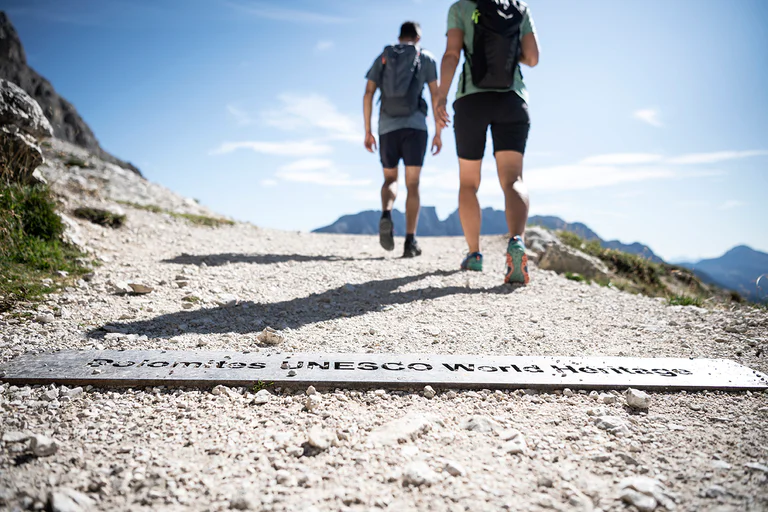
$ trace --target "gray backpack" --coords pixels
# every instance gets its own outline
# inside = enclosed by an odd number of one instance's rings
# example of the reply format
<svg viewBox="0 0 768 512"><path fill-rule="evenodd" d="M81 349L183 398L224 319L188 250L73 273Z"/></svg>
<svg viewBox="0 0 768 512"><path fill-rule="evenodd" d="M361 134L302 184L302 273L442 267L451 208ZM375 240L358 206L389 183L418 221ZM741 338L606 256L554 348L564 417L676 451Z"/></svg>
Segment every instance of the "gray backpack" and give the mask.
<svg viewBox="0 0 768 512"><path fill-rule="evenodd" d="M382 55L383 68L380 80L381 96L381 111L387 115L394 117L406 117L419 110L425 111L426 104L421 97L421 88L418 83L417 76L421 66L421 51L413 45L407 44L400 44L392 46L387 46Z"/></svg>

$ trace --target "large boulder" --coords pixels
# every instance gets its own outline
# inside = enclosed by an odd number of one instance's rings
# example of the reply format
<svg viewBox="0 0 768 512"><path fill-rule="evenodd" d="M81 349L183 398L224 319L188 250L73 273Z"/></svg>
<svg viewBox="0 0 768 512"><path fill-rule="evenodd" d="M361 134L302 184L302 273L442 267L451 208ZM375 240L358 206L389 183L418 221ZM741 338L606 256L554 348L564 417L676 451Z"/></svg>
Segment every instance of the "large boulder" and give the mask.
<svg viewBox="0 0 768 512"><path fill-rule="evenodd" d="M552 270L558 273L570 273L579 274L589 279L604 280L609 278L609 271L603 262L596 258L568 246L561 244L551 244L541 257L538 263L539 268L546 270Z"/></svg>
<svg viewBox="0 0 768 512"><path fill-rule="evenodd" d="M32 175L37 167L43 163L43 157L41 149L37 144L36 137L49 137L53 135L53 131L40 106L21 88L9 81L0 79L0 174L6 179L17 182L32 183L36 180Z"/></svg>
<svg viewBox="0 0 768 512"><path fill-rule="evenodd" d="M52 137L53 131L52 126L45 116L39 104L17 85L7 80L0 79L0 126L15 125L23 132L37 138Z"/></svg>
<svg viewBox="0 0 768 512"><path fill-rule="evenodd" d="M527 248L535 254L538 259L548 248L551 245L561 244L561 242L555 234L544 228L537 226L530 226L526 228L525 237L525 243Z"/></svg>

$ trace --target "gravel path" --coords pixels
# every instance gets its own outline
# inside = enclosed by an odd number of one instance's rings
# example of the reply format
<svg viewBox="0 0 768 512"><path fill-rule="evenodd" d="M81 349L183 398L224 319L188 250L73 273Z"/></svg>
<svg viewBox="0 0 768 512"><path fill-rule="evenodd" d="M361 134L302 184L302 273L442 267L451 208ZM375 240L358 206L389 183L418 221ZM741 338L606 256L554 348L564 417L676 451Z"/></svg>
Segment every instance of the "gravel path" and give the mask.
<svg viewBox="0 0 768 512"><path fill-rule="evenodd" d="M0 386L0 509L107 510L438 510L768 510L768 393L652 393L649 411L631 411L620 392L603 394L438 390L431 400L422 391L326 390L273 389L268 392L241 389L187 390L155 388L123 390ZM486 271L480 275L455 272L463 252L462 239L423 239L424 257L405 261L381 250L373 237L316 235L265 230L244 224L214 229L193 226L180 219L123 206L129 221L120 231L80 223L80 235L103 262L88 279L44 302L27 317L0 315L0 360L26 352L64 348L261 350L256 335L269 325L287 338L280 350L303 352L372 352L516 355L723 357L767 373L768 312L745 307L732 310L666 306L666 302L576 282L533 268L530 287L513 289L501 286L504 241L497 236L484 240ZM138 296L119 293L130 282L154 288L151 294Z"/></svg>

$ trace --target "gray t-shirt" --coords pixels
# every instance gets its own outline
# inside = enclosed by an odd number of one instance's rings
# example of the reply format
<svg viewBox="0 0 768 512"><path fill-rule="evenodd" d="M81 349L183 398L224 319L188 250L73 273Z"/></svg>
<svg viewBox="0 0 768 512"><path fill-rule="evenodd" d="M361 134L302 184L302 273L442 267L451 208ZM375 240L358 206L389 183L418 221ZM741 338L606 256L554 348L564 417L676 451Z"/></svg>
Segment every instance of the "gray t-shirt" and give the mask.
<svg viewBox="0 0 768 512"><path fill-rule="evenodd" d="M392 132L399 129L410 128L420 130L427 131L426 114L419 110L409 116L399 117L391 117L380 111L379 124L379 133L380 135ZM433 55L426 50L421 49L420 60L420 66L416 78L420 83L419 88L423 90L424 84L428 84L437 80L437 64ZM375 61L365 77L380 86L380 81L383 65L382 61L383 53Z"/></svg>

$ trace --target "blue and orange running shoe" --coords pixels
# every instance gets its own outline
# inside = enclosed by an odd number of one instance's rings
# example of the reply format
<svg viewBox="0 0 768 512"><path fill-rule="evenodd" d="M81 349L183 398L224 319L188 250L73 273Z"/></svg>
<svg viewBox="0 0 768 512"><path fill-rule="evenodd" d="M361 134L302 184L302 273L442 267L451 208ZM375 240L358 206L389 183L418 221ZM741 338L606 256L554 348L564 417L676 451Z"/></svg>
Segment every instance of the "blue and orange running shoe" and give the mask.
<svg viewBox="0 0 768 512"><path fill-rule="evenodd" d="M506 255L506 259L507 265L504 282L510 284L521 284L526 285L529 283L528 262L524 242L520 236L515 236L509 240Z"/></svg>
<svg viewBox="0 0 768 512"><path fill-rule="evenodd" d="M473 252L468 254L464 259L461 264L461 270L482 271L483 263L483 257L481 253L477 252Z"/></svg>

